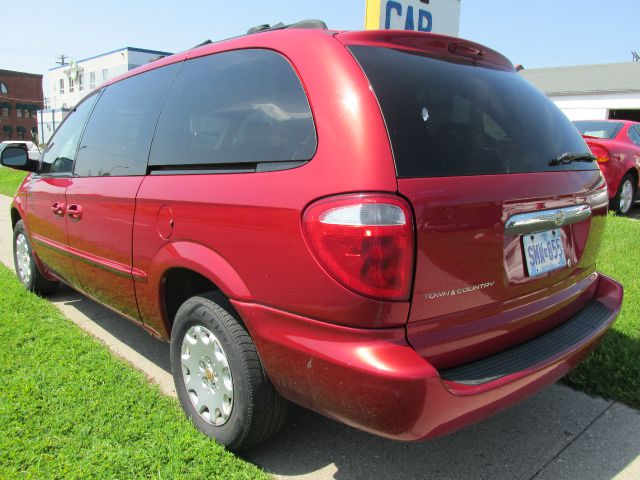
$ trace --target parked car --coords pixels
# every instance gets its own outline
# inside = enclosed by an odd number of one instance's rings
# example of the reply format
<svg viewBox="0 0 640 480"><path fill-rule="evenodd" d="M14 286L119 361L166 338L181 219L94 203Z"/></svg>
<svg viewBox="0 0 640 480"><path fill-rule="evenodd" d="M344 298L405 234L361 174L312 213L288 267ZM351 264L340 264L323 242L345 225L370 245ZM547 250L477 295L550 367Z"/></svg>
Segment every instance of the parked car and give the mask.
<svg viewBox="0 0 640 480"><path fill-rule="evenodd" d="M32 160L39 161L40 157L40 150L38 146L34 142L28 141L14 141L11 140L7 141L3 141L0 145L0 154L3 149L9 146L25 148L28 152L28 157Z"/></svg>
<svg viewBox="0 0 640 480"><path fill-rule="evenodd" d="M640 123L621 120L599 120L595 121L577 121L573 123L584 137L592 152L597 158L598 163L607 181L611 208L619 214L624 215L628 214L637 198L640 184Z"/></svg>
<svg viewBox="0 0 640 480"><path fill-rule="evenodd" d="M519 401L562 377L594 349L619 312L623 287L596 271L596 258L607 215L608 197L604 179L578 131L548 99L515 73L513 65L499 53L468 40L414 32L338 32L319 29L279 28L207 45L168 57L128 72L86 97L66 118L49 143L38 168L23 182L11 206L16 272L26 288L42 294L53 291L61 280L171 343L171 363L177 394L187 415L200 430L235 451L249 448L273 435L283 423L288 400L365 431L399 440L421 440L454 431ZM5 165L27 169L24 150L6 149L1 159Z"/></svg>

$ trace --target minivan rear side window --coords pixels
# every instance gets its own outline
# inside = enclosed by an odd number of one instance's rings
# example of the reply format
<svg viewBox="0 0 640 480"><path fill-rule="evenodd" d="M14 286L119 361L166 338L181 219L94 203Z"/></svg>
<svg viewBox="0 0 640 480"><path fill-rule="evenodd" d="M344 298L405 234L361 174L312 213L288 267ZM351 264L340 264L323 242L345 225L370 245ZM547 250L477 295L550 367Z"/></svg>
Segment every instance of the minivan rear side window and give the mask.
<svg viewBox="0 0 640 480"><path fill-rule="evenodd" d="M81 140L74 170L76 176L121 176L142 175L146 173L149 148L160 110L172 81L180 67L179 63L148 71L112 84L107 87L97 103L90 117Z"/></svg>
<svg viewBox="0 0 640 480"><path fill-rule="evenodd" d="M245 49L206 56L186 61L176 79L162 111L152 145L149 164L151 169L180 169L186 166L210 166L217 169L225 165L253 165L265 162L291 162L311 160L316 150L316 134L309 103L300 81L289 62L281 55L271 50L257 49Z"/></svg>
<svg viewBox="0 0 640 480"><path fill-rule="evenodd" d="M349 46L350 50L366 73L378 100L387 126L399 178L434 177L593 169L598 169L596 163L580 162L550 166L549 162L565 153L589 153L588 148L578 132L561 111L539 91L513 71L499 70L469 63L446 60L418 52L371 46Z"/></svg>

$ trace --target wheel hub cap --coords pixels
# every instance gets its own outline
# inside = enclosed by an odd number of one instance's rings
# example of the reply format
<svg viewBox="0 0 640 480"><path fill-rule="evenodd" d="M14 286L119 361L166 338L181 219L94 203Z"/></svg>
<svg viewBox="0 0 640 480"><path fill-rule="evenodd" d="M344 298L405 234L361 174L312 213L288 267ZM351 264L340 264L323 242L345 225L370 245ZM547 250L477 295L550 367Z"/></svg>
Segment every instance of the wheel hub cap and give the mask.
<svg viewBox="0 0 640 480"><path fill-rule="evenodd" d="M208 423L217 426L223 425L228 419L231 413L233 405L233 383L227 357L225 352L216 336L204 326L196 325L188 330L183 340L181 348L181 363L184 382L187 392L192 404L202 419Z"/></svg>
<svg viewBox="0 0 640 480"><path fill-rule="evenodd" d="M17 235L15 242L15 255L18 274L21 280L24 284L28 284L31 277L31 259L28 242L24 234L21 233Z"/></svg>
<svg viewBox="0 0 640 480"><path fill-rule="evenodd" d="M620 208L621 212L626 213L630 209L633 199L633 187L630 180L627 179L623 184L620 196Z"/></svg>

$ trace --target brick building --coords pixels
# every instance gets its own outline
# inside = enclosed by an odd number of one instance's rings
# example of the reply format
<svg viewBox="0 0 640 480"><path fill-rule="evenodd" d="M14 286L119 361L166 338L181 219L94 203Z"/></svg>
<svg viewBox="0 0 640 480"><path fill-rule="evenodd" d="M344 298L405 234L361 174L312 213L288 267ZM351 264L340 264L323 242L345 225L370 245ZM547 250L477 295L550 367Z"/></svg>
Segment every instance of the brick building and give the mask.
<svg viewBox="0 0 640 480"><path fill-rule="evenodd" d="M0 70L0 140L33 140L37 134L37 123L36 112L42 108L43 104L42 81L42 75L5 70Z"/></svg>

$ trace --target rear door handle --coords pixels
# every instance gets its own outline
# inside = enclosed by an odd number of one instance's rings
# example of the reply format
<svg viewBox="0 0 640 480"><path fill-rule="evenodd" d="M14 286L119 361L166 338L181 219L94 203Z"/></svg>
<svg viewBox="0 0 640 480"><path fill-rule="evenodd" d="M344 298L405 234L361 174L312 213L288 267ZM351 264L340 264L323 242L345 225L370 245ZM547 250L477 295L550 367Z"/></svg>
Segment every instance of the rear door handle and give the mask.
<svg viewBox="0 0 640 480"><path fill-rule="evenodd" d="M72 204L67 207L67 215L73 220L77 221L81 219L83 210L81 206L77 204Z"/></svg>
<svg viewBox="0 0 640 480"><path fill-rule="evenodd" d="M56 216L63 217L65 213L65 204L62 202L56 202L52 204L51 209L52 211Z"/></svg>

